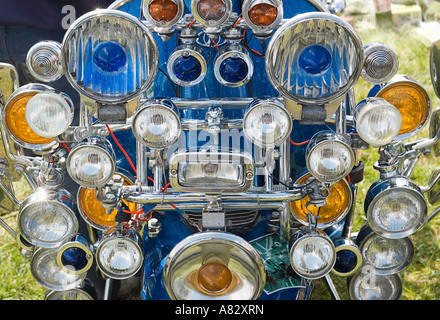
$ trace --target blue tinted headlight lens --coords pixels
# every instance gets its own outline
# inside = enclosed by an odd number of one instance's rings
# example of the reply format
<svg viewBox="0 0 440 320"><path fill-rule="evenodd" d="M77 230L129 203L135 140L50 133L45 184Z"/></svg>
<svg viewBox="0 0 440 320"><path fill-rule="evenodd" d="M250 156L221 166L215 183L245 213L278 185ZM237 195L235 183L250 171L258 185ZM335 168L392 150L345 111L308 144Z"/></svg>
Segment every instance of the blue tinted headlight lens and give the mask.
<svg viewBox="0 0 440 320"><path fill-rule="evenodd" d="M222 62L219 69L221 77L226 81L232 83L237 83L243 81L247 77L249 70L247 63L241 58L229 57Z"/></svg>
<svg viewBox="0 0 440 320"><path fill-rule="evenodd" d="M299 56L298 60L300 68L304 70L307 73L313 75L319 75L321 74L330 68L332 62L332 58L331 54L324 46L315 44L316 45L311 45L303 49Z"/></svg>
<svg viewBox="0 0 440 320"><path fill-rule="evenodd" d="M187 82L195 81L202 73L202 68L201 64L198 59L193 56L182 56L175 61L173 66L173 70L175 75L179 80Z"/></svg>
<svg viewBox="0 0 440 320"><path fill-rule="evenodd" d="M358 264L358 257L353 251L347 250L342 250L338 252L337 253L336 258L336 262L334 268L337 272L342 273L348 273L352 271Z"/></svg>
<svg viewBox="0 0 440 320"><path fill-rule="evenodd" d="M82 270L86 268L89 262L88 259L87 254L83 249L75 247L73 247L64 251L61 257L61 261L64 267L72 267L76 270Z"/></svg>
<svg viewBox="0 0 440 320"><path fill-rule="evenodd" d="M127 63L127 56L125 51L123 47L119 44L111 41L107 41L102 43L97 46L93 53L93 61L96 67L103 72L118 72L122 71L125 67Z"/></svg>

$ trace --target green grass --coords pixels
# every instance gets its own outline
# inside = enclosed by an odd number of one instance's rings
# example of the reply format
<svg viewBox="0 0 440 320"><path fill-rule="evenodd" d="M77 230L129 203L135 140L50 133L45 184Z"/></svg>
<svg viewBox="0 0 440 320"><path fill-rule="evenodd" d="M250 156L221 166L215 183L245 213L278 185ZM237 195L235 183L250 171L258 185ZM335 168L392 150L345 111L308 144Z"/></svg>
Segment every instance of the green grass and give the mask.
<svg viewBox="0 0 440 320"><path fill-rule="evenodd" d="M409 267L400 273L403 283L403 293L401 299L416 300L433 300L440 299L440 236L440 218L436 217L425 227L413 236L416 252L413 260ZM429 43L415 33L412 27L401 27L381 30L361 31L360 35L364 44L371 42L383 42L391 46L398 54L400 65L399 73L414 77L417 81L425 87L431 98L432 110L438 105L438 99L434 94L429 73ZM21 256L19 248L10 235L0 228L0 270L0 299L29 300L43 299L45 290L30 275L29 261ZM367 188L380 176L373 168L373 164L378 158L377 149L371 148L367 150L362 150L360 155L365 164L365 179L360 184L359 196L357 202L356 217L354 231L358 230L365 221L363 210L363 201ZM420 185L427 185L430 173L438 164L437 158L429 156L421 159L411 178ZM316 288L313 294L312 299L332 299L322 279L315 283ZM348 299L346 278L331 276L342 299ZM355 89L358 101L365 97L370 87L363 79L359 79ZM2 217L11 225L15 227L16 213ZM428 127L412 139L420 139L428 136ZM23 193L22 186L18 185L19 191ZM430 212L434 209L430 206Z"/></svg>

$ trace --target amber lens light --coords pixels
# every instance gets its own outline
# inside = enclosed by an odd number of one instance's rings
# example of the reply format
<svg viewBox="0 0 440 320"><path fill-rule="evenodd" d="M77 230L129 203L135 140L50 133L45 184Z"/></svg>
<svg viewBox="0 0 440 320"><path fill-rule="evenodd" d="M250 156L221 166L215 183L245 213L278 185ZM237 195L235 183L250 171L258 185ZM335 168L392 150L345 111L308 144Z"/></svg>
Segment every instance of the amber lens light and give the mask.
<svg viewBox="0 0 440 320"><path fill-rule="evenodd" d="M377 96L387 101L398 109L402 117L402 124L398 135L403 135L408 134L418 129L425 121L428 116L429 110L429 99L425 91L416 84L409 82L407 83L398 83L390 85L379 92Z"/></svg>
<svg viewBox="0 0 440 320"><path fill-rule="evenodd" d="M201 18L207 21L213 20L216 21L220 20L224 15L226 12L226 5L223 0L200 0L197 5L197 11Z"/></svg>
<svg viewBox="0 0 440 320"><path fill-rule="evenodd" d="M178 13L178 7L176 3L170 0L155 0L150 3L149 7L149 11L152 18L157 21L162 21L169 22L173 20L176 16Z"/></svg>
<svg viewBox="0 0 440 320"><path fill-rule="evenodd" d="M274 23L277 18L278 14L278 10L275 6L268 4L262 3L254 6L248 11L249 18L252 22L253 23L258 26L268 26Z"/></svg>
<svg viewBox="0 0 440 320"><path fill-rule="evenodd" d="M8 102L5 112L5 123L9 131L13 136L22 141L26 143L35 145L40 144L47 144L53 141L53 138L45 138L38 135L30 128L26 120L25 114L26 106L30 99L34 97L38 92L36 91L31 91L29 92L25 92L16 96Z"/></svg>
<svg viewBox="0 0 440 320"><path fill-rule="evenodd" d="M228 288L231 285L233 277L231 270L225 265L219 262L211 262L201 266L197 273L197 280L201 287L205 290L211 293L217 293L222 292Z"/></svg>
<svg viewBox="0 0 440 320"><path fill-rule="evenodd" d="M311 204L307 210L307 204L310 200L309 196L307 196L301 200L290 202L291 208L295 215L300 221L307 222L308 209L315 216L319 214L318 224L329 224L338 220L347 210L350 204L351 194L350 188L345 180L341 180L329 189L329 195L326 199L327 204L319 208ZM311 175L307 174L298 180L299 185L307 182Z"/></svg>

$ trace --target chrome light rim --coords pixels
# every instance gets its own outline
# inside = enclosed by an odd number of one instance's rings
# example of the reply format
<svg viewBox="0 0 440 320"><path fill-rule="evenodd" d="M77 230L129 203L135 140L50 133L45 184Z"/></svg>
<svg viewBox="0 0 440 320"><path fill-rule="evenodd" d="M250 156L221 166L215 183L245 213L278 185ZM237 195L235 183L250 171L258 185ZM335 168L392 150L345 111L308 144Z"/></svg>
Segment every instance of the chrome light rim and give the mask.
<svg viewBox="0 0 440 320"><path fill-rule="evenodd" d="M284 11L282 2L279 0L244 0L242 7L242 15L244 20L249 27L255 32L266 33L271 31L279 25L283 18ZM273 23L267 26L259 26L254 24L251 20L248 13L253 7L258 4L268 4L273 6L277 8L278 12L277 17Z"/></svg>
<svg viewBox="0 0 440 320"><path fill-rule="evenodd" d="M77 234L67 241L60 246L57 250L56 261L61 270L65 271L66 273L79 275L87 272L91 267L93 263L93 254L92 247L87 241L84 236ZM63 255L65 251L72 248L78 248L86 253L87 264L81 269L77 270L64 265L62 259L63 259Z"/></svg>
<svg viewBox="0 0 440 320"><path fill-rule="evenodd" d="M399 63L398 58L396 52L392 48L385 44L377 42L373 42L365 45L364 48L364 63L361 74L362 78L366 81L372 84L381 84L386 82L390 80L395 76L397 72L399 67ZM377 50L381 50L386 54L392 59L392 67L388 75L381 78L375 78L370 75L366 69L368 67L367 62L369 55L377 51Z"/></svg>
<svg viewBox="0 0 440 320"><path fill-rule="evenodd" d="M184 7L183 0L170 0L173 2L177 5L178 11L176 16L171 20L167 22L168 21L158 21L154 19L151 15L149 9L149 5L155 0L143 0L142 3L142 12L144 16L149 23L154 26L159 30L163 28L169 28L173 26L182 18L184 11Z"/></svg>
<svg viewBox="0 0 440 320"><path fill-rule="evenodd" d="M249 82L252 78L254 69L253 62L251 58L245 49L239 46L231 46L223 49L221 54L216 57L214 64L214 75L218 82L224 86L229 87L239 87ZM240 59L244 61L248 68L248 72L245 78L240 81L236 82L230 82L226 80L221 76L220 69L221 64L228 58Z"/></svg>
<svg viewBox="0 0 440 320"><path fill-rule="evenodd" d="M63 70L61 64L61 43L54 41L50 41L48 40L39 42L32 46L29 50L26 57L26 64L31 75L35 78L40 81L47 82L51 82L55 81L59 79L64 75ZM32 59L34 54L41 50L45 50L52 55L43 60L40 58L37 62L45 66L49 64L53 64L53 67L57 67L57 69L52 71L51 76L45 76L37 73L33 67Z"/></svg>
<svg viewBox="0 0 440 320"><path fill-rule="evenodd" d="M190 87L200 83L205 78L207 71L207 64L205 59L201 51L198 47L189 45L191 46L182 46L177 48L169 58L167 65L167 70L169 75L173 82L181 86ZM173 70L174 64L177 60L184 56L189 56L193 57L200 63L201 67L201 72L198 78L192 81L184 81L178 78Z"/></svg>
<svg viewBox="0 0 440 320"><path fill-rule="evenodd" d="M225 13L218 21L212 20L206 20L201 17L197 9L197 7L198 3L202 0L192 0L191 5L191 12L195 19L197 21L203 25L204 26L209 28L213 28L221 26L222 24L228 20L232 12L232 1L230 0L222 0L225 5Z"/></svg>

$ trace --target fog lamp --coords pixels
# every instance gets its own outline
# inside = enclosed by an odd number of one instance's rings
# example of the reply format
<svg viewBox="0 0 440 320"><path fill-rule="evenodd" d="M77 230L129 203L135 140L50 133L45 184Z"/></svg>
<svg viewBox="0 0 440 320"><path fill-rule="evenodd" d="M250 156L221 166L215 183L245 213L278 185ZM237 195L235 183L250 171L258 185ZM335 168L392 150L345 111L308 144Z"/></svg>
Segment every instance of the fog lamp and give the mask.
<svg viewBox="0 0 440 320"><path fill-rule="evenodd" d="M62 61L64 73L72 86L82 95L94 101L109 103L119 103L134 99L148 89L154 80L158 70L158 51L156 43L151 33L146 26L133 16L123 11L102 9L94 11L86 14L76 20L67 31L62 44Z"/></svg>
<svg viewBox="0 0 440 320"><path fill-rule="evenodd" d="M365 199L364 207L367 217L368 222L372 230L383 237L393 239L406 237L414 233L424 224L427 214L427 205L426 200L418 185L407 178L402 176L398 176L382 180L378 180L370 186Z"/></svg>
<svg viewBox="0 0 440 320"><path fill-rule="evenodd" d="M39 135L32 130L27 121L25 116L27 103L40 92L53 91L54 89L48 86L40 84L27 84L14 91L9 98L2 114L4 124L12 140L21 146L30 149L39 151L48 149L56 145L56 141L52 138L47 138Z"/></svg>
<svg viewBox="0 0 440 320"><path fill-rule="evenodd" d="M111 180L115 171L115 155L112 147L108 140L99 138L90 138L74 147L69 154L66 163L66 169L72 179L82 187L90 188L101 187Z"/></svg>
<svg viewBox="0 0 440 320"><path fill-rule="evenodd" d="M133 133L137 140L147 147L154 149L162 149L170 146L179 138L181 131L181 124L178 110L172 102L168 100L162 99L163 100L147 101L137 109L133 117L132 127Z"/></svg>
<svg viewBox="0 0 440 320"><path fill-rule="evenodd" d="M243 120L243 130L246 137L248 139L255 144L262 147L266 146L269 147L280 145L289 137L292 129L292 119L290 114L285 107L280 101L271 99L257 99L251 103L245 112Z"/></svg>
<svg viewBox="0 0 440 320"><path fill-rule="evenodd" d="M280 0L276 0L263 1L256 0L245 0L242 6L242 10L243 18L253 31L257 33L264 33L268 31L272 30L278 26L281 21L283 17L283 6Z"/></svg>
<svg viewBox="0 0 440 320"><path fill-rule="evenodd" d="M397 239L390 239L384 238L372 231L370 227L366 224L360 230L356 239L362 254L365 264L375 267L375 273L381 275L387 275L397 273L405 269L409 265L413 258L414 254L414 246L412 240L408 237Z"/></svg>
<svg viewBox="0 0 440 320"><path fill-rule="evenodd" d="M200 49L194 46L182 46L177 48L170 57L167 64L167 70L170 77L176 84L187 87L196 85L204 79L207 71L206 61Z"/></svg>
<svg viewBox="0 0 440 320"><path fill-rule="evenodd" d="M68 273L80 274L85 273L89 270L92 265L93 261L93 250L91 245L87 239L83 235L76 234L68 240L61 245L58 249L56 257L56 261L59 267L64 271Z"/></svg>
<svg viewBox="0 0 440 320"><path fill-rule="evenodd" d="M34 252L31 262L31 273L37 282L47 289L59 291L72 289L80 285L86 277L86 273L80 274L68 273L60 269L56 261L57 249L46 249L40 248Z"/></svg>
<svg viewBox="0 0 440 320"><path fill-rule="evenodd" d="M251 78L253 74L253 63L247 51L243 47L231 46L223 49L215 60L214 65L214 74L216 78L222 85L230 87L238 87L247 83Z"/></svg>
<svg viewBox="0 0 440 320"><path fill-rule="evenodd" d="M194 17L197 21L206 27L217 27L221 25L227 21L232 11L232 4L231 0L192 0L191 5L191 10Z"/></svg>
<svg viewBox="0 0 440 320"><path fill-rule="evenodd" d="M297 219L299 221L303 224L308 225L307 215L311 212L315 216L317 216L317 223L316 227L320 229L324 229L341 221L346 216L350 209L352 204L352 199L353 197L349 185L345 179L342 179L330 187L325 206L319 207L319 208L313 205L307 207L308 201L309 203L311 197L307 196L300 200L290 202L291 211ZM311 176L310 174L305 174L295 182L299 184L305 184Z"/></svg>
<svg viewBox="0 0 440 320"><path fill-rule="evenodd" d="M115 232L111 232L105 235L100 241L97 247L95 256L96 258L97 264L102 273L110 278L120 280L126 279L136 274L141 268L143 261L143 256L139 234L132 230L125 230L121 233Z"/></svg>
<svg viewBox="0 0 440 320"><path fill-rule="evenodd" d="M144 0L142 6L142 10L143 14L147 20L149 22L154 26L156 30L168 30L168 32L172 32L172 27L180 20L183 14L184 5L182 0Z"/></svg>
<svg viewBox="0 0 440 320"><path fill-rule="evenodd" d="M213 232L204 232L191 235L176 245L166 259L163 274L165 287L171 299L180 300L209 299L230 300L238 299L243 300L257 299L263 291L265 283L265 273L263 261L256 250L248 242L237 236L229 233Z"/></svg>
<svg viewBox="0 0 440 320"><path fill-rule="evenodd" d="M56 191L41 189L36 189L24 200L21 206L18 217L18 227L22 236L29 242L36 246L46 248L55 248L59 246L77 232L78 228L78 222L73 207L74 198L66 191L61 189Z"/></svg>
<svg viewBox="0 0 440 320"><path fill-rule="evenodd" d="M266 70L269 80L277 91L284 97L301 105L324 105L341 97L354 85L361 73L363 58L363 47L360 39L354 30L346 21L332 14L321 12L299 14L282 25L273 35L266 52Z"/></svg>
<svg viewBox="0 0 440 320"><path fill-rule="evenodd" d="M402 282L399 274L381 275L376 274L374 268L368 265L364 265L349 281L349 292L351 300L397 300L400 298L402 291Z"/></svg>
<svg viewBox="0 0 440 320"><path fill-rule="evenodd" d="M409 77L398 75L396 75L376 93L376 97L382 98L397 108L401 114L402 120L401 128L397 137L399 139L405 139L415 135L422 129L427 122L430 114L430 99L425 89L413 79Z"/></svg>
<svg viewBox="0 0 440 320"><path fill-rule="evenodd" d="M398 109L383 99L379 98L367 98L359 103L356 107L353 117L355 122L357 132L362 140L375 147L383 146L391 142L399 133L402 122L402 117Z"/></svg>
<svg viewBox="0 0 440 320"><path fill-rule="evenodd" d="M354 165L354 153L345 137L334 132L327 131L323 131L317 133L311 138L306 150L306 165L311 175L320 181L327 182L336 182L347 176L351 171Z"/></svg>
<svg viewBox="0 0 440 320"><path fill-rule="evenodd" d="M312 280L323 277L329 273L335 265L336 257L335 247L332 241L325 233L318 229L310 230L309 227L304 227L297 230L290 240L289 245L290 250L289 253L291 266L296 273L302 277Z"/></svg>
<svg viewBox="0 0 440 320"><path fill-rule="evenodd" d="M96 289L92 283L86 278L78 287L71 289L63 291L50 291L46 293L45 300L98 300L97 293Z"/></svg>
<svg viewBox="0 0 440 320"><path fill-rule="evenodd" d="M29 50L26 59L26 64L31 75L40 81L47 82L51 82L55 81L59 79L63 76L63 72L61 64L61 44L55 41L41 41L32 46Z"/></svg>
<svg viewBox="0 0 440 320"><path fill-rule="evenodd" d="M397 54L393 49L386 45L382 43L370 43L364 46L364 64L361 75L364 79L370 83L375 84L381 84L386 82L392 79L398 70L399 64Z"/></svg>

